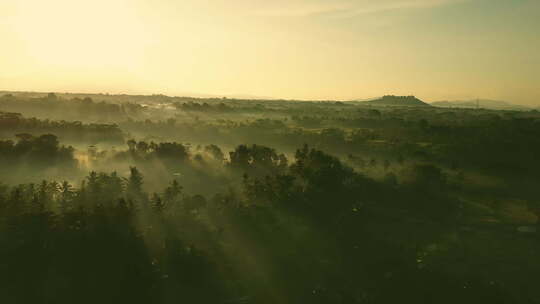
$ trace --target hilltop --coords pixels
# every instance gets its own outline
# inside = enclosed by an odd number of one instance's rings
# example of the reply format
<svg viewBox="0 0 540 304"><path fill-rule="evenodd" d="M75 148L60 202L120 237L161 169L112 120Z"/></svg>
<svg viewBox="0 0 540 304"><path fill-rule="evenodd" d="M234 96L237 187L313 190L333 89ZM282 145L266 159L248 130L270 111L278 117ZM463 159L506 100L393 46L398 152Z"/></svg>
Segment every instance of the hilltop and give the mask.
<svg viewBox="0 0 540 304"><path fill-rule="evenodd" d="M430 106L429 104L422 101L414 96L404 96L386 95L382 97L372 100L364 101L363 104L371 105L394 106L408 106L408 107L412 106L416 107L417 106Z"/></svg>

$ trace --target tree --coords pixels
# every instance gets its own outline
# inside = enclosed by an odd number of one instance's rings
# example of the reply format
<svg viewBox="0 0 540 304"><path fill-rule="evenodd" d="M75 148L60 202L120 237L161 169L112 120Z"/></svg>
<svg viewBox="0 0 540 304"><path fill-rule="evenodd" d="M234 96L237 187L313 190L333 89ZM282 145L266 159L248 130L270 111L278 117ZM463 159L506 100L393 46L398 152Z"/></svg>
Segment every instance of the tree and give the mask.
<svg viewBox="0 0 540 304"><path fill-rule="evenodd" d="M173 142L174 143L167 142L163 143L159 143L155 149L154 154L160 159L169 161L173 160L186 161L189 157L189 152L187 147L179 143Z"/></svg>
<svg viewBox="0 0 540 304"><path fill-rule="evenodd" d="M207 145L204 149L204 151L212 156L215 160L219 161L223 161L224 159L224 155L222 151L217 145L211 144L212 145Z"/></svg>
<svg viewBox="0 0 540 304"><path fill-rule="evenodd" d="M136 149L137 142L135 140L131 139L127 141L127 146L128 144L129 151L134 152Z"/></svg>
<svg viewBox="0 0 540 304"><path fill-rule="evenodd" d="M74 197L74 193L73 188L67 181L64 181L59 185L60 201L59 201L61 213L65 213L70 210L72 201Z"/></svg>
<svg viewBox="0 0 540 304"><path fill-rule="evenodd" d="M138 153L142 156L145 156L148 152L150 147L149 146L146 142L142 141L139 141L136 145L136 149Z"/></svg>
<svg viewBox="0 0 540 304"><path fill-rule="evenodd" d="M171 212L175 212L179 211L180 204L182 191L182 186L176 181L178 180L173 180L169 186L165 189L163 196L163 201L164 205L169 206L167 207L173 211Z"/></svg>
<svg viewBox="0 0 540 304"><path fill-rule="evenodd" d="M279 172L283 170L287 167L287 160L284 154L278 155L274 149L259 145L251 145L253 146L240 145L232 152L230 152L230 166L234 168L240 169L249 174L252 175L262 176Z"/></svg>
<svg viewBox="0 0 540 304"><path fill-rule="evenodd" d="M130 175L128 179L126 179L127 187L126 186L126 191L128 195L132 195L138 197L143 195L142 184L143 186L143 177L136 167L130 167Z"/></svg>

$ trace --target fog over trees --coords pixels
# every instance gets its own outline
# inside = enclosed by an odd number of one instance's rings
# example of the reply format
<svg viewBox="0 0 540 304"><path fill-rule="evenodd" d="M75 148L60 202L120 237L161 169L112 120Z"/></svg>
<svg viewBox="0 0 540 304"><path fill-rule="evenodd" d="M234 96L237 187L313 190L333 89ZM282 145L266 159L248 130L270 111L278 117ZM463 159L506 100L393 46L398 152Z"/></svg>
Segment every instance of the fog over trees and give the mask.
<svg viewBox="0 0 540 304"><path fill-rule="evenodd" d="M0 303L495 303L540 303L540 292L536 279L540 273L539 200L540 111L499 109L434 107L412 96L388 96L368 101L249 100L221 98L6 92L0 96Z"/></svg>

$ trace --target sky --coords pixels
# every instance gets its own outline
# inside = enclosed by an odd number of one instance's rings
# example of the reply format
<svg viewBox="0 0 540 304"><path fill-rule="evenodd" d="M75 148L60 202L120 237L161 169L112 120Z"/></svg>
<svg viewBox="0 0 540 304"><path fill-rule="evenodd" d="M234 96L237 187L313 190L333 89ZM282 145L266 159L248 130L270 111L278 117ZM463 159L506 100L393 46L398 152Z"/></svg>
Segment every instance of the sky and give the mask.
<svg viewBox="0 0 540 304"><path fill-rule="evenodd" d="M540 105L540 0L217 0L0 0L0 90L185 95L207 94L221 96L239 95L294 99L330 99L343 100L369 98L387 94L414 95L427 101L481 98L503 100L526 105Z"/></svg>

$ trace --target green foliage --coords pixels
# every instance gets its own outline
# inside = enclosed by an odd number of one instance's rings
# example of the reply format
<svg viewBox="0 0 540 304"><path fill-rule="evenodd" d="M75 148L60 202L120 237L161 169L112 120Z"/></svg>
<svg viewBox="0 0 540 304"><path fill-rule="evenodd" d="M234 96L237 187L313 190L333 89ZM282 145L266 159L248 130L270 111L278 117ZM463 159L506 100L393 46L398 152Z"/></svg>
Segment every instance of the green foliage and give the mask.
<svg viewBox="0 0 540 304"><path fill-rule="evenodd" d="M277 154L275 150L268 147L257 145L248 146L244 145L239 145L234 151L229 153L230 165L233 168L241 170L249 175L262 176L283 171L287 166L287 158L282 154Z"/></svg>
<svg viewBox="0 0 540 304"><path fill-rule="evenodd" d="M0 109L53 117L64 110L67 117L89 116L84 123L28 118L20 114L1 112L0 121L0 169L0 302L5 303L388 303L537 303L540 298L534 279L540 272L536 226L538 188L534 172L538 172L538 113L443 109L432 107L382 107L354 102L248 101L233 99L202 99L156 96L68 96L62 94L22 97L16 94L0 97ZM383 97L390 103L415 103L415 98ZM97 142L123 142L124 133L130 136L124 146L111 148ZM79 150L59 144L67 141L85 144ZM221 147L235 147L228 155ZM70 172L79 168L84 178ZM42 178L47 172L56 178Z"/></svg>
<svg viewBox="0 0 540 304"><path fill-rule="evenodd" d="M14 142L10 140L0 140L0 168L7 170L12 170L22 164L34 167L34 170L41 170L48 167L62 167L67 168L76 166L73 154L74 150L72 147L60 146L58 139L55 135L47 134L36 137L29 134L17 134L18 141Z"/></svg>
<svg viewBox="0 0 540 304"><path fill-rule="evenodd" d="M24 137L18 137L22 140L26 140L29 135L47 134L52 133L64 140L80 143L123 143L124 135L116 124L102 124L92 123L84 124L79 121L64 121L66 120L57 121L43 120L35 118L26 118L18 113L8 113L0 111L0 136L6 137L10 137L14 134L26 134Z"/></svg>

